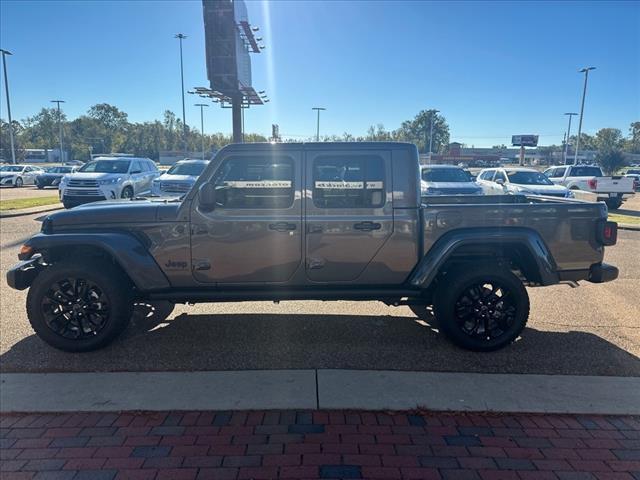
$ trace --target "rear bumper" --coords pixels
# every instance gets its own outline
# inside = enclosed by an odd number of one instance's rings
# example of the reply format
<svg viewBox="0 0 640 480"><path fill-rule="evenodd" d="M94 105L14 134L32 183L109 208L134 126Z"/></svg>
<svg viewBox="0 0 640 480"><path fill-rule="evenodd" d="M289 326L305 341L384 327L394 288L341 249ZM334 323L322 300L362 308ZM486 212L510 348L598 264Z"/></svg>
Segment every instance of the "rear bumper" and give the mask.
<svg viewBox="0 0 640 480"><path fill-rule="evenodd" d="M12 288L18 290L24 290L30 286L42 267L39 256L27 260L21 261L12 267L6 274L7 284Z"/></svg>
<svg viewBox="0 0 640 480"><path fill-rule="evenodd" d="M602 283L612 281L618 278L619 272L618 268L612 265L601 263L592 265L589 271L589 277L586 279L590 282L595 283Z"/></svg>

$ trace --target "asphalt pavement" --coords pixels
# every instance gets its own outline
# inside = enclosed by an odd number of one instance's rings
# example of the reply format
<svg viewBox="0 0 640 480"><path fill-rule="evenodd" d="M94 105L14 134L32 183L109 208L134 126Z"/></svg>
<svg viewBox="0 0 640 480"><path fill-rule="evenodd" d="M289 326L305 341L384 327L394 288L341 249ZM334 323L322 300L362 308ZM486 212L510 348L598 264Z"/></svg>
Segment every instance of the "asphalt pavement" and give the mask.
<svg viewBox="0 0 640 480"><path fill-rule="evenodd" d="M377 302L250 302L178 306L167 318L160 304L155 311L146 305L139 305L131 325L120 339L101 351L82 354L69 354L52 349L34 335L24 312L26 293L8 289L3 277L0 286L0 369L4 372L172 371L295 369L350 369L587 375L640 376L640 329L638 302L640 279L640 232L620 231L617 246L607 249L606 261L620 267L621 275L617 281L600 285L584 282L577 290L563 285L529 290L532 307L528 326L520 340L508 348L492 353L472 353L454 347L428 325L415 317L407 307L388 307ZM38 214L0 220L0 269L3 275L16 260L17 251L22 242L39 229Z"/></svg>

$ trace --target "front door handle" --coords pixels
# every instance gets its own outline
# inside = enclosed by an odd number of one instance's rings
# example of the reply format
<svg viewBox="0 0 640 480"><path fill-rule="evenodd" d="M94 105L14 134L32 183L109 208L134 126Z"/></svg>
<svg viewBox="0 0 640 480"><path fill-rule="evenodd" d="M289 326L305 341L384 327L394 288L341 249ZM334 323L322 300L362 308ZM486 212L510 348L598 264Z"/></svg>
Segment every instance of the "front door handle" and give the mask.
<svg viewBox="0 0 640 480"><path fill-rule="evenodd" d="M269 229L272 230L280 232L291 231L293 231L297 228L295 223L279 222L275 223L269 224Z"/></svg>
<svg viewBox="0 0 640 480"><path fill-rule="evenodd" d="M363 221L365 222L360 222L353 225L353 228L357 230L364 231L370 231L377 230L381 229L381 225L380 223L368 221Z"/></svg>

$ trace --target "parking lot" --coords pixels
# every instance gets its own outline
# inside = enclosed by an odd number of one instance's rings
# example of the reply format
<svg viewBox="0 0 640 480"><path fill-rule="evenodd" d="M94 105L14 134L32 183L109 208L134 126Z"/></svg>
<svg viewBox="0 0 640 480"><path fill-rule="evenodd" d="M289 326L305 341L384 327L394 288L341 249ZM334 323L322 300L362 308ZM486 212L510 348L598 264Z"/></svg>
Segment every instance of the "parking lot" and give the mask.
<svg viewBox="0 0 640 480"><path fill-rule="evenodd" d="M166 319L160 304L154 314L147 306L139 306L131 326L125 334L111 346L101 351L83 354L62 353L49 347L36 337L29 325L24 306L26 294L8 288L3 278L0 288L0 364L3 372L118 371L168 371L331 368L398 370L640 376L640 326L638 322L638 287L640 283L640 232L620 231L618 245L608 249L605 260L618 266L622 273L616 282L598 285L585 282L576 290L563 285L529 290L532 306L528 327L518 342L502 351L486 354L471 353L453 347L428 325L418 320L407 307L388 307L376 302L283 302L277 305L267 302L179 305ZM20 244L39 229L38 214L0 220L1 250L0 266L3 275L14 262ZM640 199L634 199L625 207L635 209Z"/></svg>

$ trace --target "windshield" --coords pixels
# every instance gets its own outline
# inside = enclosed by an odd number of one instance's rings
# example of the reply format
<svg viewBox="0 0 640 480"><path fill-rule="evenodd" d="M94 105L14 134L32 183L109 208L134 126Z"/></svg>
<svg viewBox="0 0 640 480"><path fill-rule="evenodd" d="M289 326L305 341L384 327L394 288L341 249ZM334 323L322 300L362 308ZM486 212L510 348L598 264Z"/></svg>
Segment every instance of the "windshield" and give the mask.
<svg viewBox="0 0 640 480"><path fill-rule="evenodd" d="M523 185L553 185L553 183L543 174L539 172L517 171L506 172L510 183L518 184Z"/></svg>
<svg viewBox="0 0 640 480"><path fill-rule="evenodd" d="M187 163L177 163L172 166L166 173L172 175L180 175L199 176L207 165L203 163L189 162Z"/></svg>
<svg viewBox="0 0 640 480"><path fill-rule="evenodd" d="M92 161L86 164L77 171L83 172L100 173L127 173L129 169L130 161L128 160L95 160L97 161Z"/></svg>
<svg viewBox="0 0 640 480"><path fill-rule="evenodd" d="M10 166L6 166L0 167L0 171L3 172L18 172L22 171L23 167L22 166L14 165L8 165Z"/></svg>
<svg viewBox="0 0 640 480"><path fill-rule="evenodd" d="M471 178L469 174L462 169L452 168L426 168L422 170L422 180L429 182L470 182Z"/></svg>
<svg viewBox="0 0 640 480"><path fill-rule="evenodd" d="M572 167L570 176L581 177L602 177L602 170L598 167L584 166L586 167Z"/></svg>

